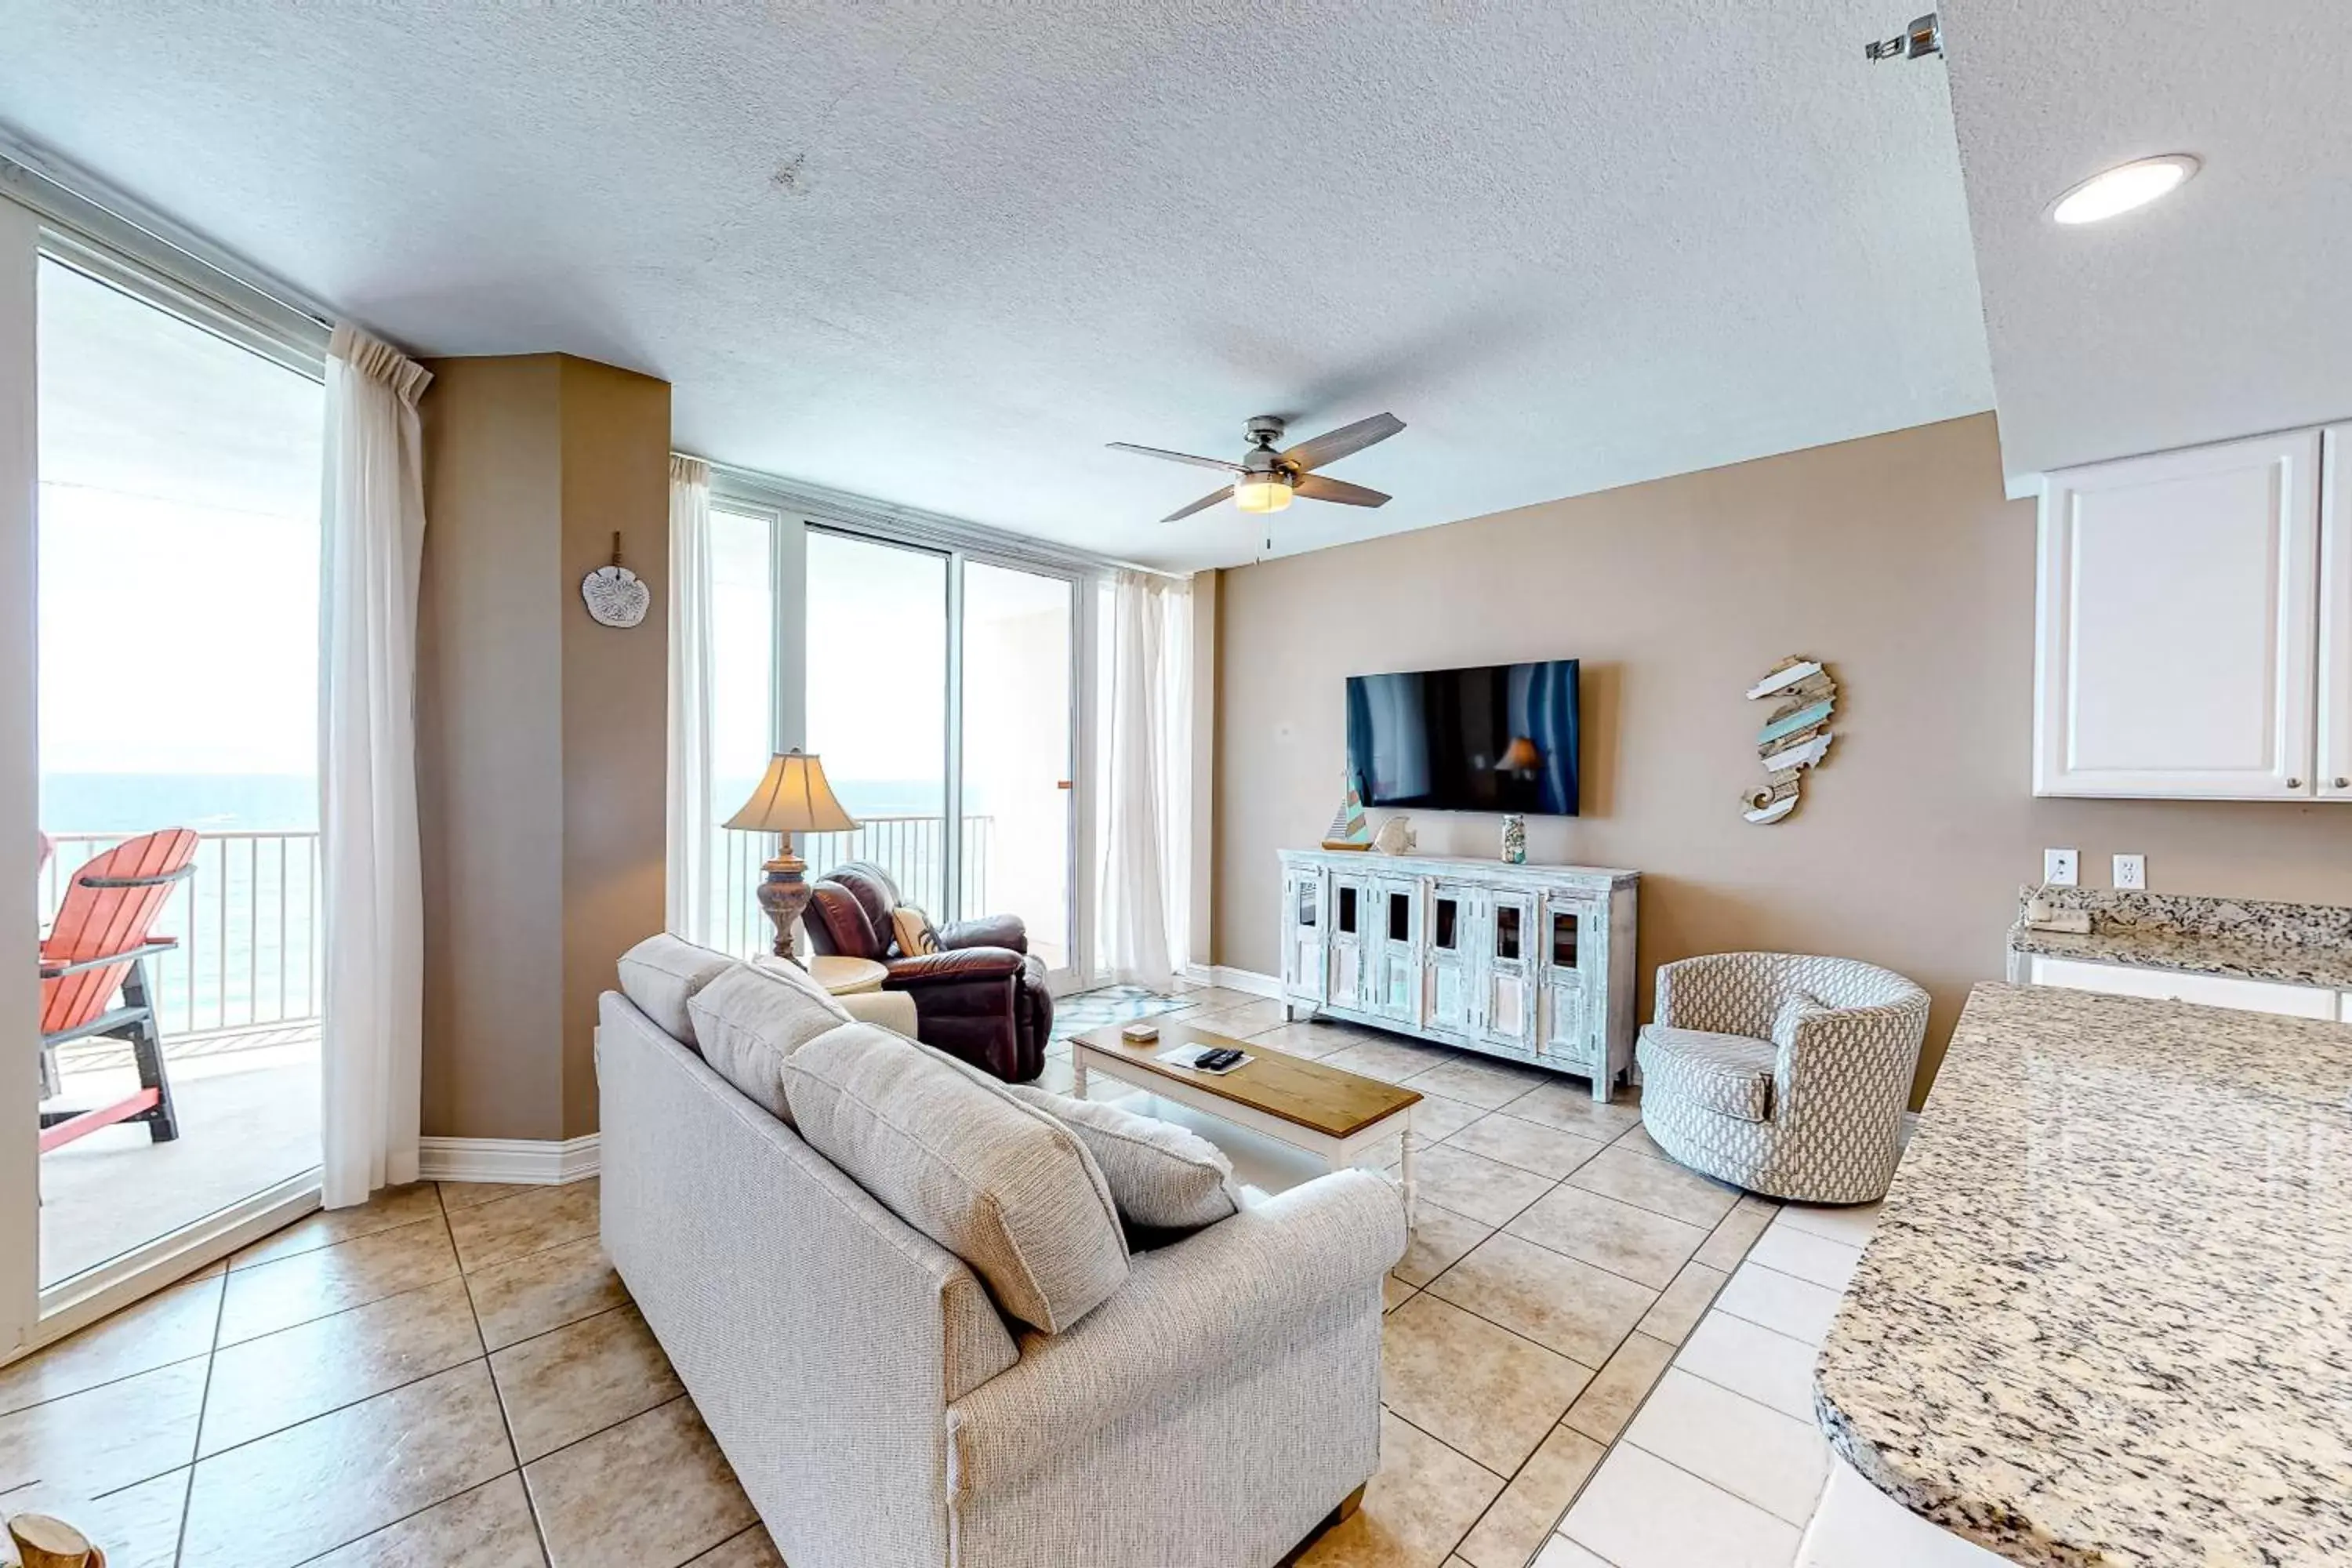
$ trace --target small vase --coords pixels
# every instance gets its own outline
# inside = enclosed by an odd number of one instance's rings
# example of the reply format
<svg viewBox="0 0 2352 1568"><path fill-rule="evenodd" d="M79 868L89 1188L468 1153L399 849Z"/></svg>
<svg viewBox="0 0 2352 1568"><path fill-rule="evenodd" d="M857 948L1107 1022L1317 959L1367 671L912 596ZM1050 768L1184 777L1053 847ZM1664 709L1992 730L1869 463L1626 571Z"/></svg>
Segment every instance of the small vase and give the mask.
<svg viewBox="0 0 2352 1568"><path fill-rule="evenodd" d="M1514 865L1525 864L1527 855L1525 816L1514 813L1506 815L1503 819L1501 840L1501 858L1504 863Z"/></svg>

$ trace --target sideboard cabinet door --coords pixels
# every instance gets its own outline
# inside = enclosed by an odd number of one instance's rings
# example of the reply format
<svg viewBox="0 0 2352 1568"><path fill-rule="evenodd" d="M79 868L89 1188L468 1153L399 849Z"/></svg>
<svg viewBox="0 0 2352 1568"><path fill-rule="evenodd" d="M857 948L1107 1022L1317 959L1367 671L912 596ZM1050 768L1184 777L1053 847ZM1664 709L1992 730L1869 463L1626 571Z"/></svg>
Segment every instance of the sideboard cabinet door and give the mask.
<svg viewBox="0 0 2352 1568"><path fill-rule="evenodd" d="M2280 799L2315 795L2315 683L2317 675L2320 433L2305 431L2095 465L2049 475L2043 486L2038 574L2035 790L2038 795Z"/></svg>
<svg viewBox="0 0 2352 1568"><path fill-rule="evenodd" d="M1537 900L1532 893L1496 890L1489 899L1486 932L1483 1035L1496 1043L1523 1050L1532 1047L1536 1030L1538 956Z"/></svg>
<svg viewBox="0 0 2352 1568"><path fill-rule="evenodd" d="M1325 879L1319 870L1302 868L1285 872L1284 963L1281 976L1286 994L1318 1002L1327 999L1328 963L1326 936Z"/></svg>

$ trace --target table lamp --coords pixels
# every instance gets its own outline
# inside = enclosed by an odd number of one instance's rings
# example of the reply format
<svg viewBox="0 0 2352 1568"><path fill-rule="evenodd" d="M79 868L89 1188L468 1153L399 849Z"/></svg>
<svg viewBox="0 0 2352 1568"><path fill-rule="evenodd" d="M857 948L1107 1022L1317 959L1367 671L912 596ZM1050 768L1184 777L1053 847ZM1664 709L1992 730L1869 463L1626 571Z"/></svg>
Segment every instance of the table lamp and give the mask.
<svg viewBox="0 0 2352 1568"><path fill-rule="evenodd" d="M813 894L804 874L807 865L793 853L793 833L853 831L858 825L841 805L826 780L820 758L795 750L775 754L749 800L724 825L728 829L781 834L778 854L764 863L765 877L756 890L757 900L776 928L775 954L799 963L793 932Z"/></svg>

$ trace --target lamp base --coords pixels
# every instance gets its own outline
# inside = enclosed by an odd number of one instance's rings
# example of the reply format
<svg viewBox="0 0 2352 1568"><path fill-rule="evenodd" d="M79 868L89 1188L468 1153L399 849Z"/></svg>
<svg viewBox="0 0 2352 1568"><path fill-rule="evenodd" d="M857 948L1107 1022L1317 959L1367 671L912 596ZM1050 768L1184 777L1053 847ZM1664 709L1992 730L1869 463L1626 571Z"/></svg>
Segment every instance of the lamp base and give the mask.
<svg viewBox="0 0 2352 1568"><path fill-rule="evenodd" d="M778 956L806 966L795 951L794 931L812 898L813 889L805 879L806 863L790 851L789 841L783 854L764 863L765 877L756 889L757 902L774 925L776 934L772 951Z"/></svg>

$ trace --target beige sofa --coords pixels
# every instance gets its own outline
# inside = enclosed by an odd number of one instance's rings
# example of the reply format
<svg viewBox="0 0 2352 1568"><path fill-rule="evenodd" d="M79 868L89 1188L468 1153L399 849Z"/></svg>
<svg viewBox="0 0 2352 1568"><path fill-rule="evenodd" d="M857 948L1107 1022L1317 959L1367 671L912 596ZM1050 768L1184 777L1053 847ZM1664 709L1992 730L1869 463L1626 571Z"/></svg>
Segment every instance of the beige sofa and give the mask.
<svg viewBox="0 0 2352 1568"><path fill-rule="evenodd" d="M1378 1462L1381 1279L1405 1246L1402 1207L1393 1187L1360 1171L1327 1175L1130 1260L1123 1284L1060 1333L1008 1324L971 1267L900 1218L702 1058L666 977L639 972L638 995L604 995L599 1033L604 1245L793 1568L914 1568L918 1565L1248 1568L1275 1563L1372 1476ZM819 1018L794 1022L792 1031L868 1026Z"/></svg>

